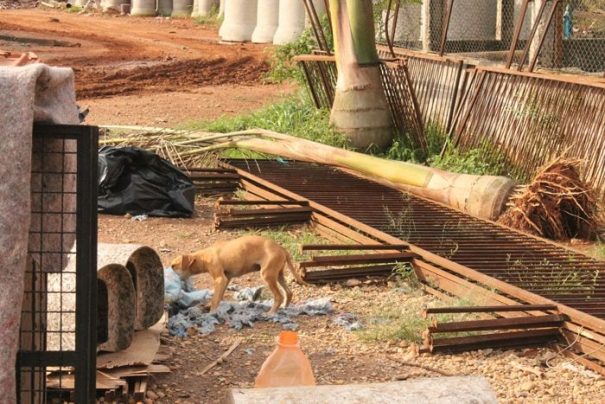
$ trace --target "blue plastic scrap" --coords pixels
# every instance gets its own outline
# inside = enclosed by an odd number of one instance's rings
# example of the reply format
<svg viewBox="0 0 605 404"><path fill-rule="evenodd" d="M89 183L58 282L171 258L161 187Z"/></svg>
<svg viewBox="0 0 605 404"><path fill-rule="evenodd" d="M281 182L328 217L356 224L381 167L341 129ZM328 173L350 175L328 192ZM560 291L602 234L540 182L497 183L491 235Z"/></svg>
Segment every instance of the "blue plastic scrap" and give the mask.
<svg viewBox="0 0 605 404"><path fill-rule="evenodd" d="M212 298L212 291L205 289L196 290L190 281L183 281L170 267L164 270L165 302L169 307L170 317L168 323L168 328L171 335L186 337L189 330L193 329L202 334L209 334L215 331L217 325L224 324L239 331L245 327L253 327L255 322L262 321L269 321L280 324L284 329L295 330L299 327L294 318L302 315L315 316L327 315L333 312L332 304L328 298L313 299L280 309L273 317L267 314L272 305L273 300L260 300L263 286L239 289L234 286L229 289L235 292L236 301L222 301L214 314L209 312L204 305ZM355 328L357 323L349 324L341 326Z"/></svg>

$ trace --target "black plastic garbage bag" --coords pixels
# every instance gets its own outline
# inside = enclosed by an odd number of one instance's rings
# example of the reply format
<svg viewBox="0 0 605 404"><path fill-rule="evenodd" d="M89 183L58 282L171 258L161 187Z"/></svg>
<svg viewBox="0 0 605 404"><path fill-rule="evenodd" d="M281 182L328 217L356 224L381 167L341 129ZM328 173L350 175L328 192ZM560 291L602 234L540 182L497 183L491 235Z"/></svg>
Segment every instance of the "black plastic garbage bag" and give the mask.
<svg viewBox="0 0 605 404"><path fill-rule="evenodd" d="M99 150L98 166L99 170L98 203L98 211L104 213L142 215L169 217L191 217L194 211L195 188L190 178L170 163L153 153L137 147L104 147Z"/></svg>

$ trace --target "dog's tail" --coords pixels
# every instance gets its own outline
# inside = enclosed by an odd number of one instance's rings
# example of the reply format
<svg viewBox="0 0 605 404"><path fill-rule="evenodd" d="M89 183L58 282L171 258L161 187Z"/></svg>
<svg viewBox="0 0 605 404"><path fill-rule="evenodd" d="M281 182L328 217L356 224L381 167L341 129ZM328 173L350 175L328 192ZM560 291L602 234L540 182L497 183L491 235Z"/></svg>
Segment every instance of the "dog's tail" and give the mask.
<svg viewBox="0 0 605 404"><path fill-rule="evenodd" d="M300 273L294 265L292 257L290 253L286 250L285 251L287 266L288 266L290 271L295 279L297 283L305 285L306 283L302 278Z"/></svg>

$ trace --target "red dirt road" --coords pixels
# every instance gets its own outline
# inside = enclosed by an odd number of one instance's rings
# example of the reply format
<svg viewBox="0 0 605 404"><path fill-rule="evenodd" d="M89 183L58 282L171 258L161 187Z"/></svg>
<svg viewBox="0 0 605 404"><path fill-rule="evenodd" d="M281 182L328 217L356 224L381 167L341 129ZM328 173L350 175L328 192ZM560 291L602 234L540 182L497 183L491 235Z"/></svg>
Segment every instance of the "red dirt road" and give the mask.
<svg viewBox="0 0 605 404"><path fill-rule="evenodd" d="M4 11L0 15L0 49L12 51L32 51L48 64L71 67L75 69L78 98L94 98L130 94L149 90L153 92L182 90L188 87L232 83L243 85L258 83L268 68L265 61L266 53L263 46L250 44L220 45L215 28L202 26L188 19L169 20L158 18L143 18L100 15L78 15L65 12L29 9Z"/></svg>
<svg viewBox="0 0 605 404"><path fill-rule="evenodd" d="M79 15L55 10L24 9L1 11L0 16L0 49L17 52L32 51L44 62L52 65L72 67L76 74L77 97L81 104L91 107L87 123L106 124L175 125L188 120L201 120L257 109L292 91L292 86L266 84L264 77L269 68L267 62L271 47L266 45L244 44L221 44L217 35L217 27L200 25L189 19L140 18L127 16L91 15Z"/></svg>

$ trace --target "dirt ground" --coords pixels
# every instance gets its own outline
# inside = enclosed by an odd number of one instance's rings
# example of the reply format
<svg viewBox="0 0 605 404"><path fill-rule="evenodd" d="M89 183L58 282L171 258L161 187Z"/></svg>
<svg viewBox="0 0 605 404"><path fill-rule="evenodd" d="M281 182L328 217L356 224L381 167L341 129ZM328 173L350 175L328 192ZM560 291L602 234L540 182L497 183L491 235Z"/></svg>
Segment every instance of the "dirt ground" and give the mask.
<svg viewBox="0 0 605 404"><path fill-rule="evenodd" d="M91 123L170 126L190 120L211 119L224 114L239 114L273 102L296 89L291 85L268 85L263 82L268 47L256 45L219 45L215 27L200 26L189 20L80 15L34 9L30 10L8 10L0 12L0 49L36 52L45 62L75 68L79 103L89 106L91 111L87 121ZM455 355L417 355L412 342L422 307L439 304L435 299L404 283L381 283L350 282L320 287L292 285L296 302L317 297L330 298L335 312L326 316L297 318L302 348L310 359L319 384L365 383L437 376L441 374L486 376L501 402L520 403L602 403L605 380L549 349L485 350ZM173 354L168 363L173 373L155 378L147 395L156 403L220 403L232 387L252 387L260 366L273 348L280 325L259 321L254 327L236 331L222 324L210 335L193 335L187 338L163 337ZM157 250L166 266L174 256L205 247L217 240L237 236L235 232L215 232L212 227L212 198L198 198L195 217L188 219L151 218L136 222L128 217L99 215L99 242L147 244ZM363 330L351 332L334 323L334 316L343 312L355 314L363 325ZM238 337L243 342L224 362L202 375L202 369L222 354ZM232 282L241 286L261 285L257 277L250 275ZM198 287L209 287L209 279L202 277L197 282ZM302 234L303 228L287 229L294 236Z"/></svg>
<svg viewBox="0 0 605 404"><path fill-rule="evenodd" d="M417 331L421 308L442 304L431 296L405 284L353 282L324 286L300 286L291 281L296 303L313 298L329 298L335 308L331 316L297 317L302 348L311 361L318 384L370 383L439 376L443 373L451 375L473 375L486 377L502 403L602 403L604 379L548 348L495 350L489 349L454 355L416 355L416 345L404 337ZM280 325L268 322L258 322L252 327L237 331L221 324L213 334L205 335L193 334L186 338L166 336L163 341L172 349L172 358L167 362L173 373L156 377L148 395L160 403L221 403L231 388L251 387L263 362L273 349ZM218 240L236 237L238 232L212 230L214 198L198 198L195 217L188 219L151 218L140 222L127 217L101 215L99 221L99 241L115 243L142 243L156 248L166 266L175 256L205 247ZM334 318L341 313L353 313L365 327L359 331L348 331L334 323ZM221 364L202 376L202 370L232 345L237 338L244 339L237 349ZM242 287L262 285L256 274L233 280L232 284ZM211 288L209 277L200 276L195 283L200 288ZM287 230L295 237L305 230L294 227ZM233 300L233 294L227 291L226 300ZM390 322L395 319L395 333Z"/></svg>
<svg viewBox="0 0 605 404"><path fill-rule="evenodd" d="M29 51L36 53L42 61L52 65L72 67L75 71L78 105L91 109L85 123L94 124L115 124L173 126L189 120L209 119L253 110L295 90L290 84L268 84L264 78L269 68L267 61L271 46L251 44L220 44L216 26L198 24L189 19L144 18L108 15L79 15L55 10L22 9L18 10L3 10L0 14L0 50L19 52Z"/></svg>

